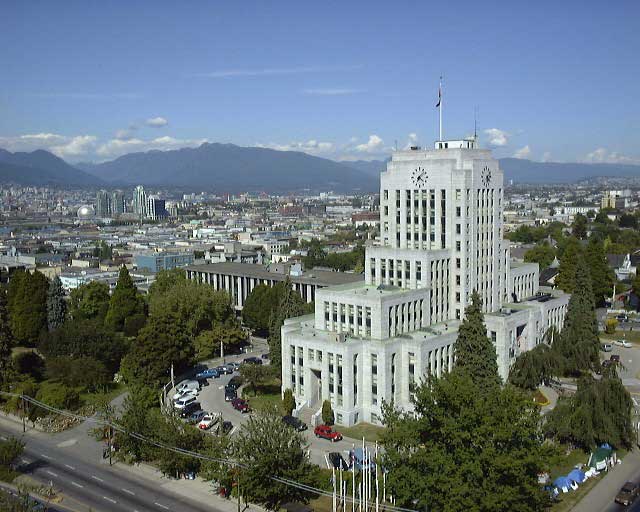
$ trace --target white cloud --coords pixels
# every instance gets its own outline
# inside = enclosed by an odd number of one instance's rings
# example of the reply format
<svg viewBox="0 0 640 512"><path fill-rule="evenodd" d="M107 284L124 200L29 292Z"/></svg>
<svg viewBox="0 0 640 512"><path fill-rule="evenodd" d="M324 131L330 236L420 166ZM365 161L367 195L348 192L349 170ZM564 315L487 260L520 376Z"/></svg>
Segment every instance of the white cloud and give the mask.
<svg viewBox="0 0 640 512"><path fill-rule="evenodd" d="M514 158L523 159L528 159L531 154L531 150L529 145L526 145L515 152L513 156Z"/></svg>
<svg viewBox="0 0 640 512"><path fill-rule="evenodd" d="M383 141L378 135L372 134L369 138L367 142L362 144L356 145L354 149L357 152L367 153L371 153L380 151L383 147Z"/></svg>
<svg viewBox="0 0 640 512"><path fill-rule="evenodd" d="M152 127L163 127L167 125L168 124L168 120L164 117L158 116L159 117L150 118L145 121L145 125Z"/></svg>
<svg viewBox="0 0 640 512"><path fill-rule="evenodd" d="M131 152L142 152L152 150L159 150L163 151L188 147L196 147L208 141L207 139L179 139L167 136L146 140L138 138L120 139L112 139L101 145L97 149L96 154L103 159L115 158Z"/></svg>
<svg viewBox="0 0 640 512"><path fill-rule="evenodd" d="M306 89L302 91L304 95L321 96L333 96L350 95L359 94L365 91L359 89L345 88L322 88L320 89Z"/></svg>
<svg viewBox="0 0 640 512"><path fill-rule="evenodd" d="M283 68L238 69L217 70L212 72L194 74L198 77L213 78L226 78L249 77L276 75L286 75L299 74L346 71L354 71L362 68L362 65L354 65L350 66L310 66Z"/></svg>
<svg viewBox="0 0 640 512"><path fill-rule="evenodd" d="M631 157L617 153L619 152L612 152L603 147L600 147L587 154L583 161L589 163L602 163L625 164L635 165L640 164L640 157Z"/></svg>
<svg viewBox="0 0 640 512"><path fill-rule="evenodd" d="M485 129L484 132L488 138L488 144L494 146L504 146L508 144L509 140L510 134L502 130L495 128L491 128L489 129Z"/></svg>
<svg viewBox="0 0 640 512"><path fill-rule="evenodd" d="M321 155L327 155L331 153L335 150L334 144L330 142L319 142L313 139L312 140L300 142L292 142L285 144L270 143L266 144L255 144L256 147L272 149L280 151L299 151L318 156Z"/></svg>
<svg viewBox="0 0 640 512"><path fill-rule="evenodd" d="M47 150L63 158L72 158L86 155L90 153L96 145L97 137L90 135L66 136L58 134L48 133L38 133L36 134L28 134L11 137L0 137L0 147L4 148L10 151L33 151L37 149L42 149Z"/></svg>

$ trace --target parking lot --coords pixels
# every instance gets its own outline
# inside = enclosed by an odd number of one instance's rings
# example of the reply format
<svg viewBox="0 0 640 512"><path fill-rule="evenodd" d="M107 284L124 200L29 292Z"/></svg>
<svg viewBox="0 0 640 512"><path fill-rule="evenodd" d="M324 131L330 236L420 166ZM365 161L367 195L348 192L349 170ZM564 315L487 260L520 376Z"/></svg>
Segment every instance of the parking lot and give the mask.
<svg viewBox="0 0 640 512"><path fill-rule="evenodd" d="M207 385L201 387L197 400L204 411L211 413L221 413L221 421L230 421L233 425L232 435L247 420L251 413L242 413L234 409L230 402L225 401L225 394L224 389L231 379L240 373L236 371L232 374L222 375L217 378L211 378L207 380ZM346 460L349 450L361 445L361 441L354 440L347 438L337 442L316 438L313 433L313 428L310 424L304 433L309 447L309 455L312 462L322 466L326 466L325 456L331 452L340 452ZM232 356L225 358L225 363L240 362L247 357L255 356L260 358L261 350L255 350L247 354ZM222 364L221 360L210 361L206 366L212 368ZM169 401L176 391L172 390L168 395ZM262 361L268 365L269 361ZM237 396L241 396L240 389ZM210 429L213 434L215 429ZM341 430L337 426L336 430Z"/></svg>

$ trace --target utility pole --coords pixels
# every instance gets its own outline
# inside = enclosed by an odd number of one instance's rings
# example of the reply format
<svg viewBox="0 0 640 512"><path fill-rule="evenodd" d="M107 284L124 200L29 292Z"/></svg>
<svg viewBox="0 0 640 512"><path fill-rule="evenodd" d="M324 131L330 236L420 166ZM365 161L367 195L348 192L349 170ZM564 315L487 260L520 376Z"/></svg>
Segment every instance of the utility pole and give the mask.
<svg viewBox="0 0 640 512"><path fill-rule="evenodd" d="M23 433L27 432L26 431L26 413L27 415L26 402L23 395L22 398L22 417Z"/></svg>

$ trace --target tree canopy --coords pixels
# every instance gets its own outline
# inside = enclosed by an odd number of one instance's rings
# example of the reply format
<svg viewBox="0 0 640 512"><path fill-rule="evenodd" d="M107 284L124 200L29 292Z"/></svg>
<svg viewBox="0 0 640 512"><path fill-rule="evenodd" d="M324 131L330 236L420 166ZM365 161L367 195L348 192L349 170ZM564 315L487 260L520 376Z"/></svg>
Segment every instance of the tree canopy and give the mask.
<svg viewBox="0 0 640 512"><path fill-rule="evenodd" d="M108 311L110 301L109 286L105 283L95 281L80 286L71 291L70 295L69 308L70 316L74 319L99 319L102 323Z"/></svg>
<svg viewBox="0 0 640 512"><path fill-rule="evenodd" d="M47 321L48 329L51 331L61 326L64 322L66 318L67 308L64 291L60 278L57 276L50 282L47 295L47 301L46 305L47 309Z"/></svg>
<svg viewBox="0 0 640 512"><path fill-rule="evenodd" d="M49 287L48 279L41 273L37 271L32 273L24 271L18 271L13 274L8 289L8 302L10 325L13 336L16 342L21 345L35 346L41 332L47 328L47 295Z"/></svg>
<svg viewBox="0 0 640 512"><path fill-rule="evenodd" d="M123 331L126 318L135 314L143 313L144 306L141 298L126 267L122 265L116 286L110 299L109 309L105 319L106 324L117 331Z"/></svg>

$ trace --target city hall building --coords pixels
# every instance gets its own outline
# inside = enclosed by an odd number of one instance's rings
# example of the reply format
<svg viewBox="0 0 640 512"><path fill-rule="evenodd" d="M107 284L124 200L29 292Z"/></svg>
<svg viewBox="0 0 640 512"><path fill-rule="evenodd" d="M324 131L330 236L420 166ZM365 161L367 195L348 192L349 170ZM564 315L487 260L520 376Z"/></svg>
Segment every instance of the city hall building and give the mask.
<svg viewBox="0 0 640 512"><path fill-rule="evenodd" d="M410 410L411 385L430 374L439 376L453 367L457 332L474 289L482 298L488 337L495 346L500 376L506 380L511 365L519 354L539 344L550 327L562 328L569 296L559 291L539 289L539 269L537 264L518 264L510 262L509 243L503 239L503 172L489 150L478 149L476 138L436 142L434 150L416 149L394 152L385 172L381 174L380 209L381 246L366 248L364 281L347 283L316 290L315 314L288 319L282 328L283 389L292 388L300 411L311 409L317 415L324 400L331 400L337 423L348 426L361 422L380 423L382 401L394 401L397 406Z"/></svg>

